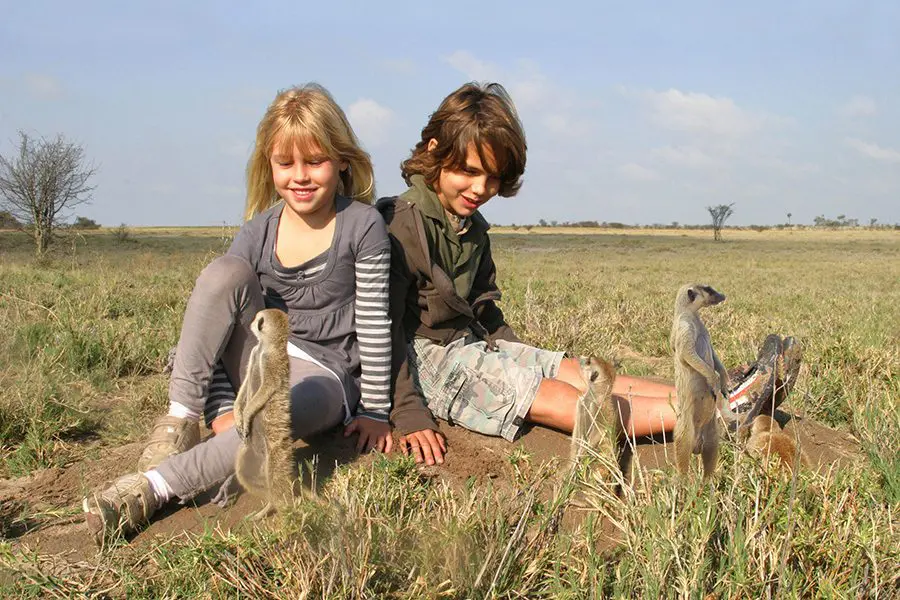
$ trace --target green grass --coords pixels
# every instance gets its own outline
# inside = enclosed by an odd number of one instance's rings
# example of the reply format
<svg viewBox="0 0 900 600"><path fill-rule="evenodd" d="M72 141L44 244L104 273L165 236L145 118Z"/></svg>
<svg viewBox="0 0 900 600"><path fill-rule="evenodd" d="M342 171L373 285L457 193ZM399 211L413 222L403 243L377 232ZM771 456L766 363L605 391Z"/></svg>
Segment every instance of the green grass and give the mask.
<svg viewBox="0 0 900 600"><path fill-rule="evenodd" d="M8 596L57 597L103 592L114 597L259 597L524 598L649 597L891 597L898 593L900 470L897 441L900 437L900 238L895 234L788 235L753 232L719 244L693 235L495 235L494 243L506 316L523 339L540 346L620 359L620 372L670 377L668 337L674 291L684 282L700 280L726 293L728 301L705 315L715 344L727 366L752 360L762 339L771 331L797 336L803 343L805 362L788 407L854 435L865 457L853 470L801 474L792 481L727 448L712 489L657 470L637 479L622 499L612 494L601 456L571 484L559 480L560 465L541 465L511 445L509 461L516 473L513 489L453 488L398 459L343 467L326 483L319 502L303 502L274 529L182 535L136 553L120 545L88 567L60 565L52 559L0 546L0 563L18 577L0 576ZM140 439L148 420L166 404L164 357L177 340L184 306L198 272L227 244L227 236L131 231L125 243L102 233L63 240L48 259L36 264L27 237L0 232L0 357L0 477L18 476L46 466L68 464L103 446ZM3 521L28 519L27 506L4 508ZM574 489L590 508L580 510L567 505Z"/></svg>

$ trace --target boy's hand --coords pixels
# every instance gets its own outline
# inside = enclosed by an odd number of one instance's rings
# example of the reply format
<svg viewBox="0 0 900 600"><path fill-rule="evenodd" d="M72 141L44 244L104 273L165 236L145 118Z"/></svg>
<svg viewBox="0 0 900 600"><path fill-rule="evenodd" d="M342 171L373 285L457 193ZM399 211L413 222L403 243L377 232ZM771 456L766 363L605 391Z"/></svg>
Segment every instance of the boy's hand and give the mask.
<svg viewBox="0 0 900 600"><path fill-rule="evenodd" d="M359 437L356 448L358 452L364 453L374 449L386 453L390 452L393 446L390 426L388 423L365 417L356 417L346 426L343 436L348 437L354 433L359 433Z"/></svg>
<svg viewBox="0 0 900 600"><path fill-rule="evenodd" d="M425 429L399 437L399 447L404 455L408 455L412 453L416 463L420 463L424 461L427 465L443 464L443 457L447 451L444 436L440 433L429 429Z"/></svg>

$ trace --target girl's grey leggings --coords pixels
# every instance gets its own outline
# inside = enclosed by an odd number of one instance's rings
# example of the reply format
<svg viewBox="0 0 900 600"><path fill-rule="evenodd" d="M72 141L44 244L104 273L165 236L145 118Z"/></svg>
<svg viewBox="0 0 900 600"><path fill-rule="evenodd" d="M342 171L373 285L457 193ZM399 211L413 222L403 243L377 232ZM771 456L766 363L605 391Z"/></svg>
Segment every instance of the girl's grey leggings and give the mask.
<svg viewBox="0 0 900 600"><path fill-rule="evenodd" d="M249 327L257 312L265 307L259 281L250 264L240 257L225 255L212 261L200 274L188 303L178 344L169 388L170 400L203 413L216 364L223 365L233 389L240 389L250 352L256 341ZM291 416L294 439L300 439L328 429L344 422L343 387L331 373L312 363L291 357ZM186 500L221 483L234 473L234 461L240 442L236 430L232 428L164 461L156 468L177 497Z"/></svg>

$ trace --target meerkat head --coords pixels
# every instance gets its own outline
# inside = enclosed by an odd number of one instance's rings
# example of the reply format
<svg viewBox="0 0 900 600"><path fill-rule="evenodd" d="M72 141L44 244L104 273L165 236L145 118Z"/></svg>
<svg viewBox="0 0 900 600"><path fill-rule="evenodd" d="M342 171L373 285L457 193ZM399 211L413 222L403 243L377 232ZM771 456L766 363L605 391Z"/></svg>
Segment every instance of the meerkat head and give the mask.
<svg viewBox="0 0 900 600"><path fill-rule="evenodd" d="M697 284L688 284L681 287L676 296L676 305L683 308L689 308L695 311L701 308L718 304L725 300L726 296L707 285Z"/></svg>
<svg viewBox="0 0 900 600"><path fill-rule="evenodd" d="M251 330L259 340L266 339L275 339L282 338L286 341L289 334L289 323L287 314L281 310L275 309L265 309L258 312L251 325Z"/></svg>

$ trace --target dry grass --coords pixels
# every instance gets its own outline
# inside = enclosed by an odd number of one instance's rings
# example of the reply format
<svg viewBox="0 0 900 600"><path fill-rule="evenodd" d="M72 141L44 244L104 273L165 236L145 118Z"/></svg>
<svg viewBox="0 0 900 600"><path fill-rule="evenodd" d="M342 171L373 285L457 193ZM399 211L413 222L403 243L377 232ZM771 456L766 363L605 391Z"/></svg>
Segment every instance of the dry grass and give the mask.
<svg viewBox="0 0 900 600"><path fill-rule="evenodd" d="M853 434L861 443L867 460L852 472L805 473L787 480L747 457L725 450L720 474L712 488L675 479L670 472L650 471L620 498L586 466L571 485L549 477L560 465L525 466L519 490L453 489L436 479L426 478L406 461L388 460L340 469L325 486L322 503L303 503L275 530L178 536L138 556L119 548L90 567L56 564L50 557L24 556L3 545L0 562L22 577L0 579L9 595L38 597L101 594L120 597L465 598L700 597L894 597L898 592L900 469L896 440L900 438L900 236L891 232L739 232L727 231L725 244L682 234L536 235L495 236L506 315L523 338L537 345L620 358L623 373L670 375L667 341L672 297L680 283L700 279L727 293L728 301L707 315L712 336L727 366L751 359L769 331L795 335L805 344L804 366L792 397L807 414ZM205 235L135 230L123 241L102 232L66 240L48 262L35 264L27 238L0 233L0 325L7 333L1 342L0 440L4 475L77 460L90 448L139 438L142 421L165 407L164 357L176 340L184 303L197 273L228 241L219 227ZM577 528L558 527L575 487L590 501L586 519ZM511 445L511 460L524 462Z"/></svg>

